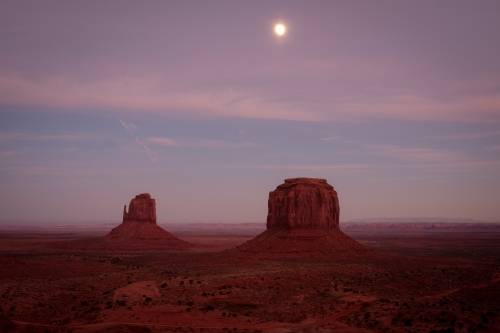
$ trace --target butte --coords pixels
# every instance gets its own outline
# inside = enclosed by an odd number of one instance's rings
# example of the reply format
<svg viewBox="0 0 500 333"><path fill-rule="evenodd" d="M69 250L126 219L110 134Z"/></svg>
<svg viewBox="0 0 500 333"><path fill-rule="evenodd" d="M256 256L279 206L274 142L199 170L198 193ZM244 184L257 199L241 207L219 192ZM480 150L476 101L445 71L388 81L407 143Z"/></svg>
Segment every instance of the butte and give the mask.
<svg viewBox="0 0 500 333"><path fill-rule="evenodd" d="M138 249L166 249L179 250L186 249L190 247L189 243L179 239L158 225L156 217L156 202L149 193L143 193L135 196L129 203L128 212L125 204L123 214L123 222L118 226L112 229L104 238L109 248Z"/></svg>
<svg viewBox="0 0 500 333"><path fill-rule="evenodd" d="M269 193L267 223L267 230L236 248L240 251L273 256L280 255L314 256L321 255L332 256L346 254L352 254L365 252L365 248L360 244L342 232L339 226L339 216L340 210L337 192L325 179L309 178L294 178L286 180L273 191Z"/></svg>

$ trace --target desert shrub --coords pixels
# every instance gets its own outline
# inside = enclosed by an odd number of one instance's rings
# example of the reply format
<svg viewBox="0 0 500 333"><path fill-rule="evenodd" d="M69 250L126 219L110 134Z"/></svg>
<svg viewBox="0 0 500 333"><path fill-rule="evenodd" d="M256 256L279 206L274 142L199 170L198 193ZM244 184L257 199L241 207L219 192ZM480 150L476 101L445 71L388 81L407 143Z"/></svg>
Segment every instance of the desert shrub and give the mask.
<svg viewBox="0 0 500 333"><path fill-rule="evenodd" d="M125 300L116 300L116 305L121 306L126 306L126 304L127 304Z"/></svg>

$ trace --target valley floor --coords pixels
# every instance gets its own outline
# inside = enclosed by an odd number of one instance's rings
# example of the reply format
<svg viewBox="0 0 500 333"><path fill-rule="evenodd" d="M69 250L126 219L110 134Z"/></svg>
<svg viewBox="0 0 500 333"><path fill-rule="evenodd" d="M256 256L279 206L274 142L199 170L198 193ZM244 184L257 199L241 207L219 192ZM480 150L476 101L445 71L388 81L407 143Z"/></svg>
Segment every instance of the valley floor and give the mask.
<svg viewBox="0 0 500 333"><path fill-rule="evenodd" d="M188 252L103 252L51 250L47 245L54 241L77 239L79 235L0 233L0 331L10 332L270 332L500 332L500 232L404 233L364 233L359 231L350 235L371 249L367 255L353 257L265 259L227 249L250 238L246 235L179 235L185 240L206 244L197 250Z"/></svg>

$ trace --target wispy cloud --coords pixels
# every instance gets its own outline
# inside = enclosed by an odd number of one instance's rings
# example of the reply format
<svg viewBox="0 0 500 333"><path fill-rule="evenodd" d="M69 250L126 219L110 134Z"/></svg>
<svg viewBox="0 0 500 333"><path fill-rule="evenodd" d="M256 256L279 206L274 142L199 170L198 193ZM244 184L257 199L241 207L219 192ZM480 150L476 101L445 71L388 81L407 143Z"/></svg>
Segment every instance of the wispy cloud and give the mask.
<svg viewBox="0 0 500 333"><path fill-rule="evenodd" d="M201 87L193 86L182 90L173 86L171 82L160 76L150 74L113 76L88 80L78 80L68 77L49 77L34 79L17 74L0 74L0 104L22 106L44 106L68 109L103 108L119 112L123 110L130 112L152 112L164 114L270 119L279 119L316 122L320 121L357 120L371 118L387 118L409 120L500 121L500 95L496 93L462 95L458 97L432 98L416 90L407 94L401 94L397 91L384 92L376 98L354 95L323 97L317 97L313 91L301 96L289 96L284 98L271 91L263 90L258 87L247 87L218 85Z"/></svg>
<svg viewBox="0 0 500 333"><path fill-rule="evenodd" d="M119 122L121 126L134 140L137 145L142 148L148 157L151 162L156 163L158 159L157 159L156 155L152 149L141 139L136 135L137 126L133 123L131 122L127 122L123 120L119 119Z"/></svg>
<svg viewBox="0 0 500 333"><path fill-rule="evenodd" d="M500 159L491 158L489 159L475 157L459 151L443 149L414 147L406 147L395 145L372 145L365 146L370 153L388 158L388 163L380 163L379 166L392 165L396 162L398 167L413 168L445 168L449 170L468 168L483 168L496 167L500 166Z"/></svg>
<svg viewBox="0 0 500 333"><path fill-rule="evenodd" d="M332 135L334 136L329 136L320 138L321 141L327 143L342 143L352 145L359 145L360 143L359 141L345 138L340 136Z"/></svg>
<svg viewBox="0 0 500 333"><path fill-rule="evenodd" d="M364 170L372 168L372 166L368 164L357 163L349 164L340 163L338 164L251 164L243 166L237 166L235 167L246 168L258 169L271 170L284 170L323 171L331 171L335 170L340 171L349 171Z"/></svg>
<svg viewBox="0 0 500 333"><path fill-rule="evenodd" d="M318 121L322 119L320 115L309 110L305 110L292 103L274 100L255 91L221 87L217 88L194 89L192 88L181 91L169 89L170 83L160 77L152 75L140 76L107 77L99 80L82 82L77 80L61 77L52 77L35 80L15 74L7 75L0 73L0 104L24 106L45 106L69 109L78 109L92 107L107 108L117 112L124 110L131 112L150 112L174 114L208 116L222 116L247 118L280 119L310 121Z"/></svg>
<svg viewBox="0 0 500 333"><path fill-rule="evenodd" d="M2 160L3 161L4 159L12 157L18 155L18 152L14 150L0 150L0 157Z"/></svg>
<svg viewBox="0 0 500 333"><path fill-rule="evenodd" d="M427 138L435 139L452 140L472 140L488 138L495 137L500 137L500 130L496 131L492 131L474 132L462 133L443 135L438 135L428 136Z"/></svg>
<svg viewBox="0 0 500 333"><path fill-rule="evenodd" d="M127 174L127 172L120 170L113 170L105 168L101 168L76 166L67 167L59 165L26 165L4 166L0 165L0 171L25 176L38 176L45 177L43 176L62 177L93 177L105 175L107 176L111 175L115 176L119 173L123 174Z"/></svg>
<svg viewBox="0 0 500 333"><path fill-rule="evenodd" d="M150 144L165 147L174 147L178 146L178 143L174 140L170 138L166 137L150 137L145 140Z"/></svg>
<svg viewBox="0 0 500 333"><path fill-rule="evenodd" d="M339 136L331 136L320 138L321 141L346 143L357 147L348 151L348 155L355 156L362 154L363 156L382 157L382 161L378 160L375 164L371 158L364 160L370 160L372 164L380 166L396 164L401 167L406 165L415 166L428 166L437 167L435 166L458 167L491 166L500 164L500 159L491 158L489 159L482 159L460 150L455 149L415 146L407 146L395 144L370 143L368 144L360 141L345 139ZM493 151L500 150L500 146L496 145L485 149ZM497 134L495 132L488 132L488 136Z"/></svg>
<svg viewBox="0 0 500 333"><path fill-rule="evenodd" d="M234 148L238 148L253 147L257 144L250 142L239 142L222 140L201 138L185 139L174 139L167 137L150 137L145 140L147 143L161 147L175 147L196 148L219 149Z"/></svg>
<svg viewBox="0 0 500 333"><path fill-rule="evenodd" d="M222 140L206 139L202 139L197 142L193 142L192 145L196 147L200 147L216 149L231 148L236 148L255 147L256 145L255 143L249 142L242 142L226 141Z"/></svg>
<svg viewBox="0 0 500 333"><path fill-rule="evenodd" d="M434 163L446 162L463 161L467 159L466 155L460 152L442 149L419 147L406 147L398 145L382 144L369 144L364 146L367 151L373 154L379 155L405 162L411 162Z"/></svg>
<svg viewBox="0 0 500 333"><path fill-rule="evenodd" d="M500 118L500 95L495 93L491 94L484 93L483 95L466 95L450 98L433 98L415 93L413 94L391 94L379 97L375 100L356 100L346 101L336 104L336 108L351 118L368 117L387 118L422 121L425 120L442 121L446 120L465 121L489 121L493 120L498 121Z"/></svg>
<svg viewBox="0 0 500 333"><path fill-rule="evenodd" d="M392 163L376 163L372 162L358 163L321 164L255 164L232 166L231 167L269 170L286 171L313 171L326 172L330 171L347 172L363 172L366 176L366 172L386 169L390 170L399 169L413 169L432 168L434 171L437 168L444 170L475 169L495 168L500 167L500 160L476 160L470 159L468 160L446 161L438 163L429 162L409 163L400 163L396 164Z"/></svg>
<svg viewBox="0 0 500 333"><path fill-rule="evenodd" d="M119 119L119 121L122 127L130 134L136 133L137 127L134 123L130 122L127 122L121 119Z"/></svg>
<svg viewBox="0 0 500 333"><path fill-rule="evenodd" d="M0 132L0 142L17 142L24 141L28 142L45 141L56 141L69 142L92 141L96 141L103 140L104 136L103 134L96 135L95 133L71 132L45 133L32 132L20 131L10 131L6 132Z"/></svg>

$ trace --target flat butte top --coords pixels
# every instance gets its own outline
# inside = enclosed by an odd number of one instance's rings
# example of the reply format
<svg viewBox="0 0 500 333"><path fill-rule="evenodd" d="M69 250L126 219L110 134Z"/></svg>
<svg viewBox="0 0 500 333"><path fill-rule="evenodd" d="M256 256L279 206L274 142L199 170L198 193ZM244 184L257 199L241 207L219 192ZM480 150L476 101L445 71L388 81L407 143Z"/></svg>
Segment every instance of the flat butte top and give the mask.
<svg viewBox="0 0 500 333"><path fill-rule="evenodd" d="M306 186L321 187L333 190L333 186L332 185L328 184L326 179L316 178L297 177L299 178L293 178L285 179L285 182L277 187L276 189L278 190L285 189L290 189L296 186Z"/></svg>

